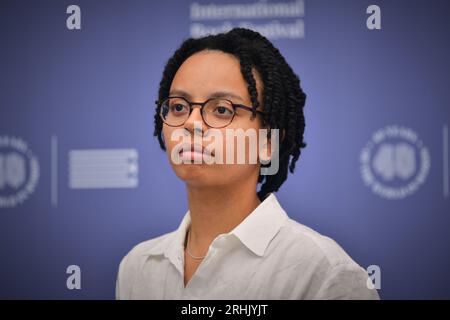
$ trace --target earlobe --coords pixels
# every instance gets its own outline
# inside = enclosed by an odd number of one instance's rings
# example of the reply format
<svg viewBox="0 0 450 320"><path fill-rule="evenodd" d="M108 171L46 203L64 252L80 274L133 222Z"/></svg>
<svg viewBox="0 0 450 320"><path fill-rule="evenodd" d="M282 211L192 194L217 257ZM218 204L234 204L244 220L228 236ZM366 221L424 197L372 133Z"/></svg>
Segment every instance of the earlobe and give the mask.
<svg viewBox="0 0 450 320"><path fill-rule="evenodd" d="M269 126L267 126L262 130L267 130L265 135L259 137L265 140L264 141L264 142L260 144L259 153L259 159L262 164L266 165L270 162L272 154L271 139L272 139L271 130Z"/></svg>
<svg viewBox="0 0 450 320"><path fill-rule="evenodd" d="M259 154L259 158L261 163L266 164L271 160L272 153L270 140L269 138L265 144L261 146Z"/></svg>

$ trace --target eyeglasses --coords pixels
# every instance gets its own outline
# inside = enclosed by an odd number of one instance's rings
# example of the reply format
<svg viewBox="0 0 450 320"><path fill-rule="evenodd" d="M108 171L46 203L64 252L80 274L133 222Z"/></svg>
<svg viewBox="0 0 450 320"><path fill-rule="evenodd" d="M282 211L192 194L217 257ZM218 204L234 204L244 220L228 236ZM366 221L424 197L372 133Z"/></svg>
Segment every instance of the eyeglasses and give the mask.
<svg viewBox="0 0 450 320"><path fill-rule="evenodd" d="M222 128L228 126L233 120L236 114L236 109L243 109L254 113L264 114L264 112L259 111L247 106L233 103L233 102L227 99L219 98L211 98L202 103L198 102L191 102L183 97L169 97L161 102L155 101L160 109L159 114L162 120L166 125L175 127L183 125L187 120L192 112L194 105L199 105L200 107L202 119L207 125L213 128Z"/></svg>

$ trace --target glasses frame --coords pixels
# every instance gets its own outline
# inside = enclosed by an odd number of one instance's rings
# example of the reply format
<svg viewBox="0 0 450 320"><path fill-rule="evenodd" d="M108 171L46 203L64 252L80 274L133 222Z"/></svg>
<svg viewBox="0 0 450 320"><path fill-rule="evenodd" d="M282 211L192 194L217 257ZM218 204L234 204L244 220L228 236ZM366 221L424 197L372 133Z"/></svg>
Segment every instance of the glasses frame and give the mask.
<svg viewBox="0 0 450 320"><path fill-rule="evenodd" d="M252 112L252 119L257 115L255 114L265 115L265 113L248 106L242 104L238 104L234 103L230 100L225 98L216 98L212 97L203 102L192 102L181 96L170 96L162 100L156 100L155 102L158 107L158 112L161 119L166 125L173 127L179 127L185 124L192 112L193 106L198 105L200 106L200 111L203 122L210 127L220 129L218 128L223 128L231 124L236 114L236 109L241 109L246 110ZM233 108L234 113L230 121L226 125L218 127L216 126L212 126L205 120L203 111L205 106L208 102L212 100L216 100L216 99L220 100L224 100L229 102ZM163 103L170 99L174 98L179 98L184 100L189 106L189 114L185 121L178 125L171 125L166 122L163 117L161 113Z"/></svg>

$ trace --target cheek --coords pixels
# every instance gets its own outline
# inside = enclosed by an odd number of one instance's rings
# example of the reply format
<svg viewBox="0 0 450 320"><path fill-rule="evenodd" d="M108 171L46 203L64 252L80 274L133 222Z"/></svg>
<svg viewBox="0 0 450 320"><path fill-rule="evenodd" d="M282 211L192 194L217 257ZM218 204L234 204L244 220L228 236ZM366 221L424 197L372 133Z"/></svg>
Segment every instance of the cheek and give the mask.
<svg viewBox="0 0 450 320"><path fill-rule="evenodd" d="M260 127L257 121L248 121L243 124L237 123L232 127L227 128L230 130L227 135L225 129L223 132L223 144L221 152L225 163L227 160L227 155L233 162L233 164L238 164L242 166L258 164L259 154L259 131Z"/></svg>
<svg viewBox="0 0 450 320"><path fill-rule="evenodd" d="M166 148L166 152L170 152L173 148L178 142L179 141L173 141L172 138L174 135L174 131L178 128L172 127L170 127L166 125L163 125L162 133Z"/></svg>
<svg viewBox="0 0 450 320"><path fill-rule="evenodd" d="M175 146L180 142L172 140L172 137L175 137L174 132L177 128L164 125L162 132L163 137L165 146L166 148L166 154L170 163L173 164L172 161L172 151L175 151Z"/></svg>
<svg viewBox="0 0 450 320"><path fill-rule="evenodd" d="M171 127L166 126L168 125L163 124L162 131L162 135L167 146L168 141L169 142Z"/></svg>

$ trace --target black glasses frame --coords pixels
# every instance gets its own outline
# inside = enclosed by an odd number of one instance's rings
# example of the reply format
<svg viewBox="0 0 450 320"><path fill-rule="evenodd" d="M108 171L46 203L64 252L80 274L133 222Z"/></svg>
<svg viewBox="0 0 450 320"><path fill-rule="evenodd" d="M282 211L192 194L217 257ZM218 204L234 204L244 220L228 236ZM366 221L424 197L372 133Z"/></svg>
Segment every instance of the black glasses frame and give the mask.
<svg viewBox="0 0 450 320"><path fill-rule="evenodd" d="M236 114L236 110L238 108L252 112L252 118L254 118L257 113L262 115L266 114L264 112L260 111L248 106L240 104L233 103L231 100L223 98L216 98L212 97L203 102L192 102L188 100L184 97L178 96L170 96L163 100L156 100L155 102L158 107L158 112L160 117L165 124L172 127L178 127L183 125L188 119L192 112L194 105L199 105L203 122L209 126L213 128L223 128L229 125L233 121ZM215 99L224 100L230 103L233 108L234 113L230 121L226 125L218 127L212 126L205 120L203 111L205 106L208 102L212 100L217 100ZM161 107L167 100L175 98L183 99L189 106L189 114L185 121L182 124L174 126L169 124L165 122L164 118L161 113Z"/></svg>

